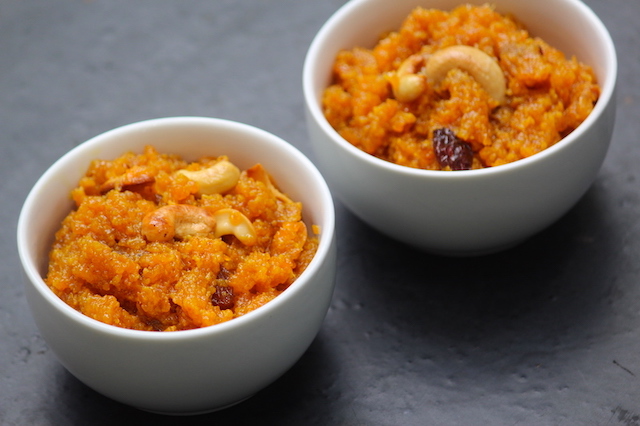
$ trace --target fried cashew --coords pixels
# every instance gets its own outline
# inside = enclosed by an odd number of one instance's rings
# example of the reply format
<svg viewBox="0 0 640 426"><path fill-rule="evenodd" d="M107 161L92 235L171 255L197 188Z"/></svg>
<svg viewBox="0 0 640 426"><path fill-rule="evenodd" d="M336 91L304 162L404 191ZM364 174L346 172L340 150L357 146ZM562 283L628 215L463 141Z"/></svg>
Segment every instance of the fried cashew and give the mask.
<svg viewBox="0 0 640 426"><path fill-rule="evenodd" d="M245 245L254 245L257 241L257 235L254 227L250 220L247 217L237 210L229 208L217 210L214 215L216 222L215 236L220 237L224 235L233 235Z"/></svg>
<svg viewBox="0 0 640 426"><path fill-rule="evenodd" d="M167 205L145 215L142 221L142 232L148 241L169 241L175 238L182 239L190 236L201 235L205 235L214 231L216 227L216 220L203 208L191 205L183 204L178 204L174 205Z"/></svg>
<svg viewBox="0 0 640 426"><path fill-rule="evenodd" d="M100 192L103 194L113 189L123 190L129 187L151 183L155 181L154 171L144 166L134 166L121 175L113 177L104 182L100 187Z"/></svg>
<svg viewBox="0 0 640 426"><path fill-rule="evenodd" d="M144 216L141 229L143 235L148 241L157 242L166 242L175 239L182 239L192 236L202 236L213 233L216 238L225 235L235 235L243 244L250 245L256 244L257 238L256 232L250 220L240 212L234 209L220 209L212 215L205 208L184 204L177 204L164 206Z"/></svg>
<svg viewBox="0 0 640 426"><path fill-rule="evenodd" d="M451 69L458 68L470 74L483 88L490 96L500 103L504 103L506 91L506 81L501 68L495 59L481 50L470 46L462 45L455 45L436 51L427 58L422 54L416 54L409 57L402 63L396 72L396 81L391 83L395 98L402 102L410 102L418 98L425 91L427 83L434 85L443 80Z"/></svg>
<svg viewBox="0 0 640 426"><path fill-rule="evenodd" d="M427 77L419 71L425 66L426 58L423 54L418 53L411 56L404 60L397 70L395 77L391 82L394 95L397 100L403 102L410 102L416 99L425 91L427 84Z"/></svg>
<svg viewBox="0 0 640 426"><path fill-rule="evenodd" d="M247 170L247 175L251 178L255 180L263 183L275 197L277 199L283 202L288 203L293 203L293 201L285 194L278 190L273 181L264 167L260 164L257 164Z"/></svg>
<svg viewBox="0 0 640 426"><path fill-rule="evenodd" d="M178 173L197 183L199 195L208 194L206 195L223 193L235 187L240 177L240 170L232 163L227 160L222 160L209 167L204 169L195 171L189 170L179 170Z"/></svg>
<svg viewBox="0 0 640 426"><path fill-rule="evenodd" d="M506 89L506 81L503 72L496 60L486 53L479 49L473 47L462 45L458 45L442 49L434 53L426 64L425 71L427 78L435 84L441 81L451 69L458 68L470 74L484 89L493 98L500 103L504 101Z"/></svg>

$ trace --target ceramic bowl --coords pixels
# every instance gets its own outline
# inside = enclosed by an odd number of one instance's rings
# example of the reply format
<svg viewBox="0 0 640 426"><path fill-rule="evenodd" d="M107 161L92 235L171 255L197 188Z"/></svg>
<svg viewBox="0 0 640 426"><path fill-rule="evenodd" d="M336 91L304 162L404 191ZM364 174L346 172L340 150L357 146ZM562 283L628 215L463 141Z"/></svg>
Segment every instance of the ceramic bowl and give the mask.
<svg viewBox="0 0 640 426"><path fill-rule="evenodd" d="M77 378L95 390L115 400L149 411L174 414L192 414L220 409L246 399L274 381L295 363L314 339L328 310L335 280L334 205L327 185L314 165L297 149L274 135L250 126L219 119L195 117L174 117L139 122L106 132L76 147L53 164L37 182L27 197L20 215L17 233L18 248L25 276L26 296L34 319L44 339L63 365ZM146 144L152 144L161 152L178 154L191 162L205 155L225 155L240 168L247 168L260 161L276 180L283 191L303 204L304 221L321 226L318 253L301 276L277 298L252 312L228 322L200 329L170 332L156 332L129 330L101 323L83 315L60 300L43 281L47 269L48 255L55 231L72 208L69 194L86 170L91 160L116 158L128 151L141 152Z"/></svg>
<svg viewBox="0 0 640 426"><path fill-rule="evenodd" d="M606 155L614 126L617 61L614 44L606 28L592 10L579 0L549 0L542 2L526 0L497 0L491 2L499 13L512 13L523 22L532 35L540 37L569 56L573 55L594 69L602 91L594 110L581 126L554 146L531 157L510 164L487 169L450 172L419 170L393 164L364 153L347 142L329 124L321 111L321 94L330 83L332 65L339 50L358 46L372 48L382 32L397 29L406 16L417 6L450 10L464 2L458 0L352 0L339 9L320 29L307 52L303 72L303 85L309 136L320 168L335 196L356 215L377 230L393 238L428 251L448 255L474 255L498 251L519 243L553 223L574 206L594 181ZM471 4L484 4L485 0L470 0Z"/></svg>

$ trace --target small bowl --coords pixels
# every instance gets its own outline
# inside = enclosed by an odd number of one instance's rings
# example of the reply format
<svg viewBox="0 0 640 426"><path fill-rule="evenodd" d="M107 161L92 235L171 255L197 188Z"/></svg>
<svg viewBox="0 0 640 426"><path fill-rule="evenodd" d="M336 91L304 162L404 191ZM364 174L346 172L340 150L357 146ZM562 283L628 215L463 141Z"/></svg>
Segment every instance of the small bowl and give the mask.
<svg viewBox="0 0 640 426"><path fill-rule="evenodd" d="M595 14L579 0L548 0L544 2L525 0L497 0L491 2L501 14L512 13L526 25L532 35L540 37L569 56L573 55L593 68L601 88L601 95L592 113L575 131L553 146L531 157L508 164L486 169L450 172L421 170L397 165L377 158L358 149L342 138L325 119L321 107L322 92L330 84L332 67L338 51L358 46L372 48L384 31L398 29L405 17L417 6L450 10L463 3L484 4L486 0L395 0L352 0L339 9L321 28L308 50L303 71L303 87L309 136L321 170L334 194L356 215L377 230L395 239L434 253L464 256L495 252L515 245L550 225L574 206L593 182L606 155L614 126L617 61L614 44L606 28Z"/></svg>
<svg viewBox="0 0 640 426"><path fill-rule="evenodd" d="M192 117L177 117L143 121L108 131L76 147L53 164L37 182L25 201L18 223L17 242L25 277L26 296L35 321L44 339L65 367L80 380L97 391L115 400L149 411L174 414L193 414L217 410L244 400L268 385L290 368L306 350L318 332L329 307L335 282L336 260L334 206L328 187L314 165L294 147L274 135L250 126L220 119ZM302 203L305 223L319 225L321 230L318 251L308 267L290 287L272 301L252 312L228 322L200 329L170 332L137 331L104 324L79 313L56 296L42 280L47 271L48 255L56 230L72 208L70 193L86 170L91 160L116 158L128 151L141 152L146 144L153 144L159 152L178 154L190 162L204 156L226 155L240 168L247 168L259 162L269 171L284 192Z"/></svg>

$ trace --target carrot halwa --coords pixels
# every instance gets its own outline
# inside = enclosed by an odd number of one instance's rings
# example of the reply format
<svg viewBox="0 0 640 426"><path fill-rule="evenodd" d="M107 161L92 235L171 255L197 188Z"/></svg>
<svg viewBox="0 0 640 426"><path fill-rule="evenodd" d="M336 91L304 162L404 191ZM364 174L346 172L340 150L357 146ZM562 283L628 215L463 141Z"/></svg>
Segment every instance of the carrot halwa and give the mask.
<svg viewBox="0 0 640 426"><path fill-rule="evenodd" d="M512 17L499 14L490 6L461 5L450 12L418 7L406 18L399 30L384 34L373 49L357 47L339 52L333 67L333 81L323 94L323 108L325 117L341 136L358 148L381 159L409 167L433 170L462 170L497 166L528 157L550 147L575 129L592 111L600 92L593 70L575 58L567 59L564 54L539 38L531 37L524 27Z"/></svg>
<svg viewBox="0 0 640 426"><path fill-rule="evenodd" d="M167 331L191 329L213 325L241 316L265 304L283 292L304 270L316 252L318 239L310 235L302 218L302 205L279 191L265 169L259 163L243 172L225 157L206 157L190 164L176 155L158 153L154 147L148 145L142 154L127 153L114 160L95 160L71 194L77 207L64 219L51 251L46 284L65 302L85 315L108 324L131 329Z"/></svg>

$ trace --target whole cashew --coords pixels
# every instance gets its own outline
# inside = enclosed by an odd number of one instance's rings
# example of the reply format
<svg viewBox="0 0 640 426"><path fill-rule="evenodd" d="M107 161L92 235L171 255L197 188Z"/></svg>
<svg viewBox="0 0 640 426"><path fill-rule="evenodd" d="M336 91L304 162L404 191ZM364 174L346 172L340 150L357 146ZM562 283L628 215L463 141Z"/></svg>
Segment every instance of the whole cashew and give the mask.
<svg viewBox="0 0 640 426"><path fill-rule="evenodd" d="M245 245L254 245L257 241L257 237L255 229L249 219L240 212L234 209L227 208L216 211L214 215L216 222L215 236L218 237L225 235L233 235Z"/></svg>
<svg viewBox="0 0 640 426"><path fill-rule="evenodd" d="M396 79L392 81L392 87L395 98L401 102L410 102L416 99L423 93L426 88L427 83L425 74L419 73L420 69L424 67L426 60L425 56L421 54L414 54L407 58L403 62L396 71Z"/></svg>
<svg viewBox="0 0 640 426"><path fill-rule="evenodd" d="M240 170L232 163L227 160L221 160L210 167L200 170L195 171L187 170L179 170L178 173L185 176L198 184L198 195L223 193L233 188L238 182L240 175Z"/></svg>
<svg viewBox="0 0 640 426"><path fill-rule="evenodd" d="M177 204L175 205L167 205L145 215L142 221L142 233L148 241L169 241L175 238L182 239L189 236L200 235L205 235L215 230L216 226L216 219L212 216L203 208L191 205L183 204Z"/></svg>
<svg viewBox="0 0 640 426"><path fill-rule="evenodd" d="M251 178L255 180L263 183L275 197L277 199L286 203L294 203L288 196L277 189L268 173L262 165L259 163L247 170L247 175Z"/></svg>
<svg viewBox="0 0 640 426"><path fill-rule="evenodd" d="M428 79L434 84L440 82L452 68L458 68L470 74L484 89L488 94L500 103L504 102L506 87L506 83L504 75L499 65L496 60L481 50L473 47L462 45L458 45L442 49L434 53L430 58L425 67L425 73Z"/></svg>
<svg viewBox="0 0 640 426"><path fill-rule="evenodd" d="M122 189L129 187L153 182L155 181L154 172L143 166L134 166L121 175L109 179L100 186L100 192L105 193L115 188Z"/></svg>
<svg viewBox="0 0 640 426"><path fill-rule="evenodd" d="M240 212L234 209L220 209L212 215L203 208L185 204L164 206L144 216L142 223L142 233L148 241L166 242L175 239L183 239L190 236L205 235L213 233L216 238L226 235L235 235L243 244L252 245L257 242L256 230L250 220Z"/></svg>
<svg viewBox="0 0 640 426"><path fill-rule="evenodd" d="M455 45L437 51L427 58L421 53L410 56L402 63L396 72L396 81L391 83L395 98L402 102L410 102L418 98L426 88L427 82L431 84L438 84L452 68L458 68L470 74L484 89L488 94L500 103L504 103L506 88L506 81L503 73L496 60L481 50L476 48L464 45Z"/></svg>

